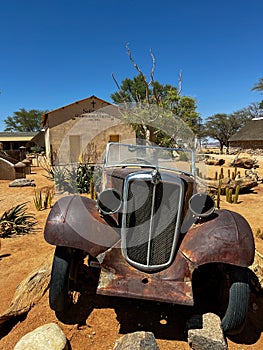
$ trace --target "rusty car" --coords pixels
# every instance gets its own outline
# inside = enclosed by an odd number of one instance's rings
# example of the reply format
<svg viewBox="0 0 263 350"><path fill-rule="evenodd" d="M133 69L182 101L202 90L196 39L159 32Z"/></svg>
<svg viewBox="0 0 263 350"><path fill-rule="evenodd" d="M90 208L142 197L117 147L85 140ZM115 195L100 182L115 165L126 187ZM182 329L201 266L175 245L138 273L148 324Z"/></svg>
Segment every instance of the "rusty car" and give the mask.
<svg viewBox="0 0 263 350"><path fill-rule="evenodd" d="M111 142L107 144L105 153L100 186L96 200L80 194L67 195L60 198L53 207L48 216L44 232L45 241L55 246L50 284L49 299L50 307L58 313L68 308L79 276L77 269L84 260L90 274L98 275L96 289L96 294L184 305L191 307L195 305L199 289L204 290L209 280L214 287L212 296L213 304L220 307L219 314L223 331L227 334L239 333L245 322L248 309L250 292L248 267L253 263L255 246L251 228L244 217L233 211L216 208L214 200L199 184L194 151L183 148L164 148L156 146L125 144Z"/></svg>

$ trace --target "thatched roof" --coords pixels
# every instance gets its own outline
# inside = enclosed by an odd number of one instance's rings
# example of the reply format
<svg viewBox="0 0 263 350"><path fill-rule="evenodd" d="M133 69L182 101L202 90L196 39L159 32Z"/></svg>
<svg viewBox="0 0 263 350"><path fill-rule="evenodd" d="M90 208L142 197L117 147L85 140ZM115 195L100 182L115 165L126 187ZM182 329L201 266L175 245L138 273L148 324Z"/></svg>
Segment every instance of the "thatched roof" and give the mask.
<svg viewBox="0 0 263 350"><path fill-rule="evenodd" d="M263 141L263 119L255 119L250 121L235 134L229 139L230 143L233 141Z"/></svg>

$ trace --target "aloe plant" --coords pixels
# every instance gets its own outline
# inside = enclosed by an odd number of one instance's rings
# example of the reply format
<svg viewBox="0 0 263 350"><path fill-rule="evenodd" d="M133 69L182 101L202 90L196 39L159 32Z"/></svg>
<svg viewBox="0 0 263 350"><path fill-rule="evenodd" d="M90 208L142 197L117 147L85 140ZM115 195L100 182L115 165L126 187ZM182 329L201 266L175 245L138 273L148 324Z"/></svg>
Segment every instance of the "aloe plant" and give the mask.
<svg viewBox="0 0 263 350"><path fill-rule="evenodd" d="M26 234L30 232L34 227L37 223L33 214L27 214L27 208L26 203L22 203L15 206L5 211L0 218L0 237L7 237L15 234L16 235Z"/></svg>

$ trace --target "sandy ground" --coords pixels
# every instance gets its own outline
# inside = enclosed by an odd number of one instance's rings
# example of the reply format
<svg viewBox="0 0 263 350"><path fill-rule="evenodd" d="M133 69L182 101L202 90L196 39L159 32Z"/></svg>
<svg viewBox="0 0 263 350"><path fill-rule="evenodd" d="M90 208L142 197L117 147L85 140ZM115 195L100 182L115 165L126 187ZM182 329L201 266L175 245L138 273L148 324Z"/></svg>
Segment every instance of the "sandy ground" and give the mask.
<svg viewBox="0 0 263 350"><path fill-rule="evenodd" d="M84 350L89 349L98 350L113 349L115 340L124 334L140 330L151 331L155 334L160 350L189 349L184 328L184 324L189 315L189 309L182 306L175 306L107 297L99 297L82 307L82 322L65 324L58 320L48 304L48 293L46 293L39 303L33 307L24 319L20 320L14 325L0 329L0 349L11 350L19 339L28 332L48 322L56 322L62 328L70 342L73 350ZM43 235L44 226L49 210L36 211L33 203L34 187L14 188L8 187L9 181L0 181L0 214L12 206L27 201L28 210L34 213L38 221L37 232L28 235L4 239L1 239L0 262L0 313L7 309L11 301L17 285L35 268L48 259L52 259L54 248L45 242ZM263 296L252 294L248 319L245 331L237 339L228 339L229 349L249 349L258 350L263 348ZM263 232L263 217L262 213L263 201L263 183L249 193L240 196L239 204L228 204L222 196L221 206L241 213L247 220L251 226L254 233L260 228ZM53 186L51 182L44 177L45 172L39 168L32 168L32 173L26 177L33 179L38 189L47 186ZM263 241L255 236L256 247L263 255ZM207 171L213 173L220 169L214 166ZM226 163L223 167L228 169L228 160L234 157L226 156ZM263 177L263 161L259 169L259 174Z"/></svg>

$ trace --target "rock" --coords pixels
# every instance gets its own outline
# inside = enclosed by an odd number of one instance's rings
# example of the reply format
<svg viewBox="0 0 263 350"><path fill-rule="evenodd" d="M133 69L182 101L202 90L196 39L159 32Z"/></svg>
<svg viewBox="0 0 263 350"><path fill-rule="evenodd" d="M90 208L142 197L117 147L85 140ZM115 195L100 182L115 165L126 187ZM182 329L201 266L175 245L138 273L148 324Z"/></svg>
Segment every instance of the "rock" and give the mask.
<svg viewBox="0 0 263 350"><path fill-rule="evenodd" d="M253 264L249 267L251 269L252 273L250 276L250 282L255 292L260 293L263 291L263 255L260 253L255 249L255 255Z"/></svg>
<svg viewBox="0 0 263 350"><path fill-rule="evenodd" d="M50 323L39 327L22 337L15 346L13 350L68 350L68 343L66 337L58 325L54 323Z"/></svg>
<svg viewBox="0 0 263 350"><path fill-rule="evenodd" d="M210 349L217 350L225 350L228 348L221 326L221 322L220 318L216 315L211 313L203 314L202 322L200 322L196 319L188 322L188 328L192 327L196 327L199 329L188 329L188 342L192 350L206 350Z"/></svg>
<svg viewBox="0 0 263 350"><path fill-rule="evenodd" d="M17 187L32 186L36 186L34 182L34 180L32 180L23 178L21 179L16 179L9 184L9 187Z"/></svg>
<svg viewBox="0 0 263 350"><path fill-rule="evenodd" d="M240 158L238 158L234 159L234 160L231 164L231 166L238 167L246 169L250 169L258 167L257 162L255 159L248 158L244 157Z"/></svg>
<svg viewBox="0 0 263 350"><path fill-rule="evenodd" d="M225 160L223 159L206 159L205 162L205 164L210 165L218 165L223 166L221 165L225 164Z"/></svg>
<svg viewBox="0 0 263 350"><path fill-rule="evenodd" d="M45 262L31 272L26 278L21 281L17 287L9 308L0 314L0 326L4 323L9 321L28 312L41 298L45 293L49 286L52 262L52 256L50 256L45 259Z"/></svg>
<svg viewBox="0 0 263 350"><path fill-rule="evenodd" d="M159 350L159 348L157 344L153 333L151 332L137 331L139 332L130 333L123 336L115 342L114 350Z"/></svg>

